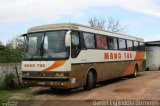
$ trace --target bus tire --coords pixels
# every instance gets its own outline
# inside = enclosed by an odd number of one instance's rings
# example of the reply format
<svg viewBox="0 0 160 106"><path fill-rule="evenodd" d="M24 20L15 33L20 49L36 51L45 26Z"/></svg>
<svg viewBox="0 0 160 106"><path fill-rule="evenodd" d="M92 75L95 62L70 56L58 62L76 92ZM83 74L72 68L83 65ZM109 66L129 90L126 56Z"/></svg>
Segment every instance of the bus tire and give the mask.
<svg viewBox="0 0 160 106"><path fill-rule="evenodd" d="M50 87L53 92L58 93L64 93L71 92L72 89L61 89Z"/></svg>
<svg viewBox="0 0 160 106"><path fill-rule="evenodd" d="M87 75L86 83L85 88L87 90L89 90L93 88L94 84L94 76L92 71L89 71Z"/></svg>
<svg viewBox="0 0 160 106"><path fill-rule="evenodd" d="M61 90L61 89L50 87L50 89L54 92L60 92Z"/></svg>
<svg viewBox="0 0 160 106"><path fill-rule="evenodd" d="M132 76L134 78L138 76L138 67L139 66L135 65L134 72Z"/></svg>

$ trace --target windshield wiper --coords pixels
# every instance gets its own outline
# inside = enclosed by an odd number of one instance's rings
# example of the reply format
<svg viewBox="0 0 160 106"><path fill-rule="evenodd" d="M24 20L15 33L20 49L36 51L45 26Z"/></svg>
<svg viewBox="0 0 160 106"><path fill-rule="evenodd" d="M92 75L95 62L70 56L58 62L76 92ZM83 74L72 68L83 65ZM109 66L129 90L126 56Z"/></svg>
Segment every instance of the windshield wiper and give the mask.
<svg viewBox="0 0 160 106"><path fill-rule="evenodd" d="M40 49L40 53L41 59L43 57L44 53L44 45L45 35L44 33L44 37L40 45L39 51Z"/></svg>
<svg viewBox="0 0 160 106"><path fill-rule="evenodd" d="M42 58L44 53L44 48L43 43L42 41L40 48L39 47L40 53L41 58Z"/></svg>

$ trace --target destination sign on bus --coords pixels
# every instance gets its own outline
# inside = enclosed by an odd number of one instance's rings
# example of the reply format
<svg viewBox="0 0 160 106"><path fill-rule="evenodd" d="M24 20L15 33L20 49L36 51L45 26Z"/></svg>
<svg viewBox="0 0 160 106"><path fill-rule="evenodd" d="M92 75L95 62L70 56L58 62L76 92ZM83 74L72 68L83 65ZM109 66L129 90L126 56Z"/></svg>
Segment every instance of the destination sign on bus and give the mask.
<svg viewBox="0 0 160 106"><path fill-rule="evenodd" d="M126 59L132 59L133 55L132 57L132 53L123 52L125 53L117 52L112 53L114 52L105 52L104 54L104 58L105 60L118 59L122 59L123 56L125 60Z"/></svg>

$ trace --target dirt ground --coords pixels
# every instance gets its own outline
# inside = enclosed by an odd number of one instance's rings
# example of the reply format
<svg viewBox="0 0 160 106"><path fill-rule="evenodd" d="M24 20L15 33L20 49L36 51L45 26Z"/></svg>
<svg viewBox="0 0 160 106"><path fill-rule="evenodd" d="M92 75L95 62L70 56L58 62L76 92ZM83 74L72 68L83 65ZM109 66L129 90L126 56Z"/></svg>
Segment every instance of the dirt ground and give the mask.
<svg viewBox="0 0 160 106"><path fill-rule="evenodd" d="M24 100L41 101L41 105L44 105L48 106L50 100L83 100L87 101L98 100L160 100L160 71L155 71L149 72L142 72L138 77L134 78L121 78L107 81L97 84L95 88L91 90L84 90L82 87L77 89L73 89L72 91L68 92L56 92L52 90L48 87L32 87L25 92L21 93L16 93L11 95L10 99L15 100ZM32 102L34 105L35 106L34 102Z"/></svg>

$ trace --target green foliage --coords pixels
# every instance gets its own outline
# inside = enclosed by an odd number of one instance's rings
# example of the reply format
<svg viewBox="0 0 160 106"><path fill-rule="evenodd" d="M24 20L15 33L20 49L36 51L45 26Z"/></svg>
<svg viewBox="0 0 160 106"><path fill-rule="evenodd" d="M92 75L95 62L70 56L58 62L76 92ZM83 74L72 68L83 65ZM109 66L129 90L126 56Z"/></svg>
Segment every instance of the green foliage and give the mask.
<svg viewBox="0 0 160 106"><path fill-rule="evenodd" d="M4 63L15 62L20 62L21 60L21 52L18 48L14 49L9 45L7 45L1 50L0 51L0 63Z"/></svg>
<svg viewBox="0 0 160 106"><path fill-rule="evenodd" d="M14 87L14 79L16 78L15 75L16 74L10 73L8 75L7 73L3 82L4 84L3 83L4 87L2 88L9 89L10 89Z"/></svg>

